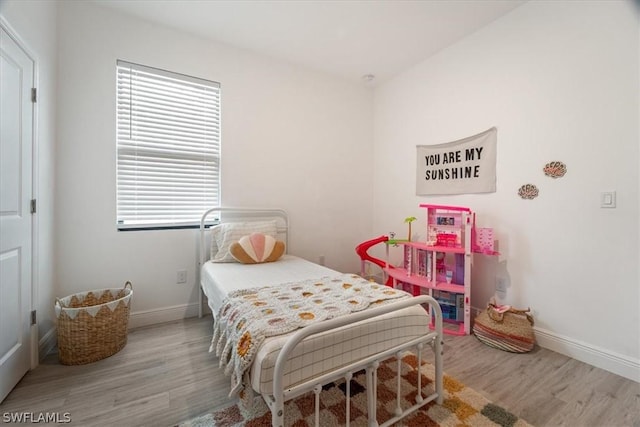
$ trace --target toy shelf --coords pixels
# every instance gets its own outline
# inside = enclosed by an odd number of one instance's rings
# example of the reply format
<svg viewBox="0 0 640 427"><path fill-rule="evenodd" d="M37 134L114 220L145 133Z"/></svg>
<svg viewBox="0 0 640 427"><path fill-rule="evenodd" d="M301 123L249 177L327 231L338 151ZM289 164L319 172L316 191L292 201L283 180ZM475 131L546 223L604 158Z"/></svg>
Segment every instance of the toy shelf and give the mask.
<svg viewBox="0 0 640 427"><path fill-rule="evenodd" d="M443 319L446 323L456 325L455 329L446 328L445 333L456 335L468 335L470 331L472 254L499 255L494 249L493 228L475 228L475 213L468 208L462 207L426 204L421 204L420 207L426 209L426 237L424 241L411 241L407 239L389 239L383 236L362 243L356 247L356 251L361 258L364 272L364 263L368 261L382 267L385 285L406 290L417 296L426 293L438 301L443 312ZM370 246L385 242L386 261L369 256L366 251ZM399 247L403 252L403 263L398 266L391 265L389 261L390 249Z"/></svg>
<svg viewBox="0 0 640 427"><path fill-rule="evenodd" d="M425 241L421 242L404 240L388 240L386 246L387 261L384 270L386 277L391 278L393 287L406 289L414 295L426 293L438 300L443 311L443 319L446 323L455 325L454 328L445 328L444 332L453 335L466 335L470 333L470 293L473 214L469 208L423 204L427 214L427 233ZM389 265L389 249L396 246L403 247L403 265L398 267Z"/></svg>
<svg viewBox="0 0 640 427"><path fill-rule="evenodd" d="M457 253L465 253L465 247L453 247L433 245L429 245L425 243L421 242L410 241L404 240L389 240L385 243L388 245L402 245L416 248L434 252Z"/></svg>
<svg viewBox="0 0 640 427"><path fill-rule="evenodd" d="M464 285L439 281L434 282L433 280L429 280L427 277L411 274L404 268L389 267L384 269L385 273L397 281L429 289L433 289L456 293L464 293Z"/></svg>

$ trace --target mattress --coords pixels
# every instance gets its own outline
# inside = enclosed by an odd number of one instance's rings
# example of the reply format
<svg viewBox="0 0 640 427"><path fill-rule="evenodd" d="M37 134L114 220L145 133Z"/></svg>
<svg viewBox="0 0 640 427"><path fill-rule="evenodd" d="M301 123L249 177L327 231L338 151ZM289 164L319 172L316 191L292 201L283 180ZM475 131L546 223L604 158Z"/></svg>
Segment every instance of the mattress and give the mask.
<svg viewBox="0 0 640 427"><path fill-rule="evenodd" d="M204 292L208 299L208 304L214 314L218 312L224 299L230 292L241 289L246 289L322 277L330 277L339 275L339 272L291 255L284 255L276 262L257 264L241 264L236 262L224 263L218 263L208 262L204 263L201 273L201 284Z"/></svg>
<svg viewBox="0 0 640 427"><path fill-rule="evenodd" d="M293 386L341 367L426 334L428 330L429 318L424 309L418 305L407 308L309 337L297 346L285 366L283 380L285 387ZM291 255L286 255L277 262L260 264L219 263L205 262L201 272L201 284L213 313L217 313L227 295L234 290L281 284L296 281L341 275L341 273ZM257 353L250 371L251 387L259 393L269 395L273 393L273 369L280 350L290 334L267 338Z"/></svg>

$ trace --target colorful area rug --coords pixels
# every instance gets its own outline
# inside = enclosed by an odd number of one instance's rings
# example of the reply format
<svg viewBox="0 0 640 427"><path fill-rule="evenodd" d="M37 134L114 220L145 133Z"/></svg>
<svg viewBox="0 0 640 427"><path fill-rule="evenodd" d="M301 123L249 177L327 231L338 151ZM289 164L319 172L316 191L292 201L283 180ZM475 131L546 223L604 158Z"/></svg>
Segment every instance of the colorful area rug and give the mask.
<svg viewBox="0 0 640 427"><path fill-rule="evenodd" d="M442 405L431 402L399 422L396 426L415 427L448 426L486 426L525 427L529 424L501 407L493 404L478 393L456 380L445 375L444 382L444 401ZM271 427L271 414L261 397L256 397L251 413L243 413L236 404L221 410L201 416L180 425L182 427ZM408 408L415 400L418 372L422 374L423 396L433 393L434 366L425 362L417 370L417 358L410 352L402 358L401 371L401 405ZM392 358L380 364L378 371L378 388L377 419L380 424L391 418L396 404L397 359ZM346 384L343 380L324 386L320 396L320 426L336 426L345 425L345 402ZM314 426L315 418L314 394L310 393L287 402L285 406L285 426L305 427ZM364 370L354 374L350 387L351 391L350 426L367 426L365 380Z"/></svg>

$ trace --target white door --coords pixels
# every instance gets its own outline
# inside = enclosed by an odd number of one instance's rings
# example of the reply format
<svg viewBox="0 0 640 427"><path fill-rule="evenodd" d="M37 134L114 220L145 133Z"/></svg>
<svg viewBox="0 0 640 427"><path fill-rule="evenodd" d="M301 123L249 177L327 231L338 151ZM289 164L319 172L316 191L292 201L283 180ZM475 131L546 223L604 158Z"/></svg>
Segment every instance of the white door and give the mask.
<svg viewBox="0 0 640 427"><path fill-rule="evenodd" d="M1 402L29 369L31 360L30 321L32 266L32 218L30 207L32 192L33 110L31 91L34 81L34 62L20 47L4 28L0 28L0 251L0 400Z"/></svg>

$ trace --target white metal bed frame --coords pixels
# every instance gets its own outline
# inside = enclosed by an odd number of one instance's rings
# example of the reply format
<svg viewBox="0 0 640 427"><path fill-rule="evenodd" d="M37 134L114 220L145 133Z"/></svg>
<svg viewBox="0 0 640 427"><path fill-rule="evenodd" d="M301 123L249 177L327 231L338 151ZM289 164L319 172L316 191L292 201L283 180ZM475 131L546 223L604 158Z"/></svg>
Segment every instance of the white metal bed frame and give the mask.
<svg viewBox="0 0 640 427"><path fill-rule="evenodd" d="M284 427L284 402L313 390L315 397L315 425L319 427L319 398L322 386L342 378L346 380L346 425L349 426L350 412L350 381L355 371L365 369L366 379L368 422L370 427L379 426L376 419L377 369L380 362L394 355L398 358L396 404L394 417L383 423L381 427L389 426L434 400L440 405L443 400L443 368L442 364L443 348L442 313L439 305L431 296L423 295L324 321L301 329L291 335L278 355L274 369L273 382L273 393L269 395L262 395L272 414L272 425L276 427ZM286 362L298 344L307 338L324 332L406 308L418 304L428 304L435 319L433 331L427 330L424 335L369 357L355 361L323 375L309 379L285 389L283 376ZM435 382L434 392L427 396L423 396L421 380L421 375L418 375L418 392L413 405L403 410L401 406L400 386L401 358L402 353L413 348L417 349L418 366L421 366L422 354L425 345L429 345L434 352ZM213 213L227 214L243 221L270 218L277 218L281 223L278 227L278 232L284 234L288 248L288 236L289 220L285 211L278 209L230 208L211 208L203 214L200 224L200 260L198 274L207 257L205 227L207 217ZM202 317L203 291L200 285L199 313Z"/></svg>

